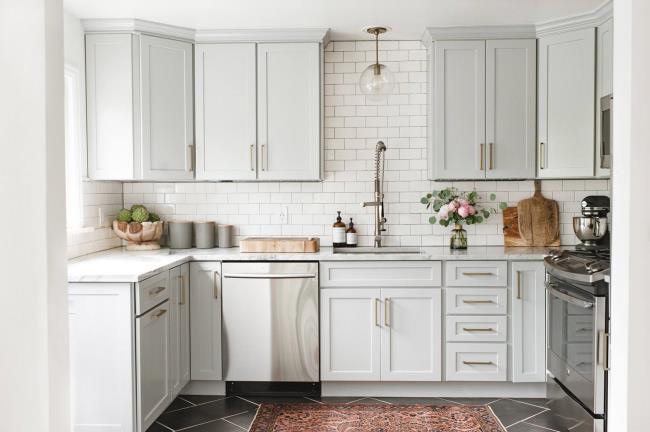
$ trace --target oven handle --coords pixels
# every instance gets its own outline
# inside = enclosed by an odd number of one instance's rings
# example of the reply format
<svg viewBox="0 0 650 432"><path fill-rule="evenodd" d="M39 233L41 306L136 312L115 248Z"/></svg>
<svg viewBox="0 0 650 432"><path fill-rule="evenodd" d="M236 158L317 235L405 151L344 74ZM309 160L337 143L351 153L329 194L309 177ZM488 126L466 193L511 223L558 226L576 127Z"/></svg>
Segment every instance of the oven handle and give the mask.
<svg viewBox="0 0 650 432"><path fill-rule="evenodd" d="M561 300L582 308L587 309L593 308L594 303L582 300L575 297L571 296L556 289L554 284L548 283L547 282L546 287L548 293Z"/></svg>

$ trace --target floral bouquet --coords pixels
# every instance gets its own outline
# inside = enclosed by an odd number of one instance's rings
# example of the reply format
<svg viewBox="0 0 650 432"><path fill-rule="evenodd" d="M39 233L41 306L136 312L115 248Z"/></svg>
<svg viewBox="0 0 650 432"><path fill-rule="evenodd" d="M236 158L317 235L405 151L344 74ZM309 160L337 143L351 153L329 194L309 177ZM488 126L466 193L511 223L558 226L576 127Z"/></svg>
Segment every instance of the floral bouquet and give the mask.
<svg viewBox="0 0 650 432"><path fill-rule="evenodd" d="M432 209L435 214L428 219L431 224L439 224L446 227L453 223L455 227L452 233L451 241L450 245L452 249L467 249L467 239L465 230L462 228L462 224L480 224L490 217L491 214L496 213L496 209L481 209L477 203L480 197L476 191L468 192L459 192L456 188L450 187L437 192L429 193L421 199L421 203L425 205L427 209ZM494 201L496 198L496 194L490 194L490 200ZM500 203L501 210L506 207L507 203Z"/></svg>

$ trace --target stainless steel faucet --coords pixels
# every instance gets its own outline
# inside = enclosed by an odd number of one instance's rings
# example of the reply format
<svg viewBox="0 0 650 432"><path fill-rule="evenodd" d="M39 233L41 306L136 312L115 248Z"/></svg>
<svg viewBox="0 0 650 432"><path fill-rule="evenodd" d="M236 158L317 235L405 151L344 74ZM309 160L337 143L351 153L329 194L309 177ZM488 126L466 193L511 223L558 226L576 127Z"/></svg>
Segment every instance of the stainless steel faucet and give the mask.
<svg viewBox="0 0 650 432"><path fill-rule="evenodd" d="M387 221L384 216L383 187L385 156L386 147L383 141L378 141L376 145L374 158L375 164L374 189L374 196L375 200L372 202L362 202L361 207L374 206L375 211L374 247L382 247L382 232L386 231L384 225Z"/></svg>

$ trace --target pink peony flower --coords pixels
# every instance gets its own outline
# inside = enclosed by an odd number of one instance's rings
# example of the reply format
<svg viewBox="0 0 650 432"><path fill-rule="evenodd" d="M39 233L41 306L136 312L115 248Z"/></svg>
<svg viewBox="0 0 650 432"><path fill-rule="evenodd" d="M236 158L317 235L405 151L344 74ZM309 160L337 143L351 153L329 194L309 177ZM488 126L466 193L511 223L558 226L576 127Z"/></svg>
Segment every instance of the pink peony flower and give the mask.
<svg viewBox="0 0 650 432"><path fill-rule="evenodd" d="M470 210L468 205L463 205L465 206L461 206L458 210L458 215L462 217L462 218L466 218L470 214Z"/></svg>
<svg viewBox="0 0 650 432"><path fill-rule="evenodd" d="M458 202L456 200L449 202L448 207L450 212L453 212L457 210L459 206Z"/></svg>
<svg viewBox="0 0 650 432"><path fill-rule="evenodd" d="M466 199L462 198L458 200L459 207L460 206L468 206L469 204L469 203Z"/></svg>
<svg viewBox="0 0 650 432"><path fill-rule="evenodd" d="M446 204L442 206L439 211L438 214L439 219L444 220L448 219L449 213L449 206Z"/></svg>
<svg viewBox="0 0 650 432"><path fill-rule="evenodd" d="M474 206L470 205L468 206L469 210L471 216L472 215L476 214L476 208Z"/></svg>

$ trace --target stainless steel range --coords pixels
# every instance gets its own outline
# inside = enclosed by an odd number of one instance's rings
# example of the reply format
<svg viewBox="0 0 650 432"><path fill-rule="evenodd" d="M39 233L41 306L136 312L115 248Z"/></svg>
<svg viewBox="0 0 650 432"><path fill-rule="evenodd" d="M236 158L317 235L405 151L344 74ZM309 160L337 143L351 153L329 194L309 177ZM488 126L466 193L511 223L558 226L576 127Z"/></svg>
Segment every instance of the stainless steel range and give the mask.
<svg viewBox="0 0 650 432"><path fill-rule="evenodd" d="M550 405L554 411L580 423L571 431L588 432L603 432L607 430L607 385L609 365L609 284L604 280L610 269L610 258L608 244L602 244L580 247L573 250L553 251L545 258L547 301L547 395L552 401Z"/></svg>

